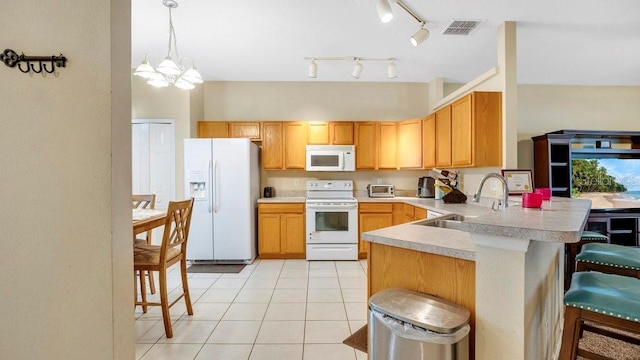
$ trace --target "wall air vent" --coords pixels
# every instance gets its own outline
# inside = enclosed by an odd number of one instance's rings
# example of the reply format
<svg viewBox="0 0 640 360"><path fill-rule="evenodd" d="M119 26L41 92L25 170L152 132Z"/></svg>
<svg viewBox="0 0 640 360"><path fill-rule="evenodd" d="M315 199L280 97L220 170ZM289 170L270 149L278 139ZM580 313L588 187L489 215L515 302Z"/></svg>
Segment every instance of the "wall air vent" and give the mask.
<svg viewBox="0 0 640 360"><path fill-rule="evenodd" d="M484 20L471 20L457 19L453 19L445 28L442 33L445 35L471 35L472 32L475 31Z"/></svg>

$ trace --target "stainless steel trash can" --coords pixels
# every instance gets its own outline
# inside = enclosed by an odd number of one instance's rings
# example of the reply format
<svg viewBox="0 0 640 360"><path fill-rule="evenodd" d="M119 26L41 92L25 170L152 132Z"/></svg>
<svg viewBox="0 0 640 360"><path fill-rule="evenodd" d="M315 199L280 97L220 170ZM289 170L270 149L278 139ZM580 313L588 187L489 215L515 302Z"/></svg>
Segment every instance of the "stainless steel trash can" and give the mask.
<svg viewBox="0 0 640 360"><path fill-rule="evenodd" d="M428 295L402 289L387 289L373 295L369 300L368 356L370 360L440 360L444 359L469 360L469 341L468 336L470 331L469 320L470 314L469 310L446 300Z"/></svg>

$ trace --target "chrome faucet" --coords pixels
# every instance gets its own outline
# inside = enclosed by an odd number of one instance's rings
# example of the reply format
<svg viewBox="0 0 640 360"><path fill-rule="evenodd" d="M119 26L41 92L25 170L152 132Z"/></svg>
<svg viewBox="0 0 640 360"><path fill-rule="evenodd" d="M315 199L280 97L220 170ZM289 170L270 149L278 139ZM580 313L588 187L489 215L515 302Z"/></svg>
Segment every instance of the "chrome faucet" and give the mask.
<svg viewBox="0 0 640 360"><path fill-rule="evenodd" d="M502 183L503 187L503 198L504 208L508 208L508 198L509 190L505 178L499 174L495 173L489 173L484 176L480 182L476 192L471 200L474 202L479 202L480 200L482 189L487 179L492 178L496 178ZM498 203L498 210L500 207L500 203ZM492 207L493 210L493 204Z"/></svg>

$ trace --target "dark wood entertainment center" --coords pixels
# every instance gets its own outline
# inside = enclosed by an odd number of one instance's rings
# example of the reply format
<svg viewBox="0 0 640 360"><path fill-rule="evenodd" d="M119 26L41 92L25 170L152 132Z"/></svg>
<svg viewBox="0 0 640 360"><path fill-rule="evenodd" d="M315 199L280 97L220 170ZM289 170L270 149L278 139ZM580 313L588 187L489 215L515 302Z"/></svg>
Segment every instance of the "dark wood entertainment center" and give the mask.
<svg viewBox="0 0 640 360"><path fill-rule="evenodd" d="M587 159L610 158L640 159L640 132L618 131L559 130L532 138L534 143L534 186L539 187L547 187L551 188L553 196L571 197L572 181L572 159ZM585 230L595 231L608 236L610 243L631 246L640 246L639 224L640 218L640 208L613 208L611 209L592 209Z"/></svg>

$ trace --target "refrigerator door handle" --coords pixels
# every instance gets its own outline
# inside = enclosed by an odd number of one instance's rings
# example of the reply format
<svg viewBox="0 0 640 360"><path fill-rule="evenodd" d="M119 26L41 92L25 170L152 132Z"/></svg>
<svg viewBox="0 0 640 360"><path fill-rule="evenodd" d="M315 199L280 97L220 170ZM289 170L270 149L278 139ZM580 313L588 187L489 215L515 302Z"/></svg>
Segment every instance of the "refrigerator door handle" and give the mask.
<svg viewBox="0 0 640 360"><path fill-rule="evenodd" d="M216 213L218 212L220 207L219 200L220 193L219 192L219 166L217 161L216 160L214 168L215 174L215 193L214 212Z"/></svg>
<svg viewBox="0 0 640 360"><path fill-rule="evenodd" d="M207 197L208 207L208 212L211 213L212 211L212 191L211 187L212 183L212 161L209 161L209 164L208 169L209 167L208 176L208 184L209 188L207 191L209 192L209 196Z"/></svg>

